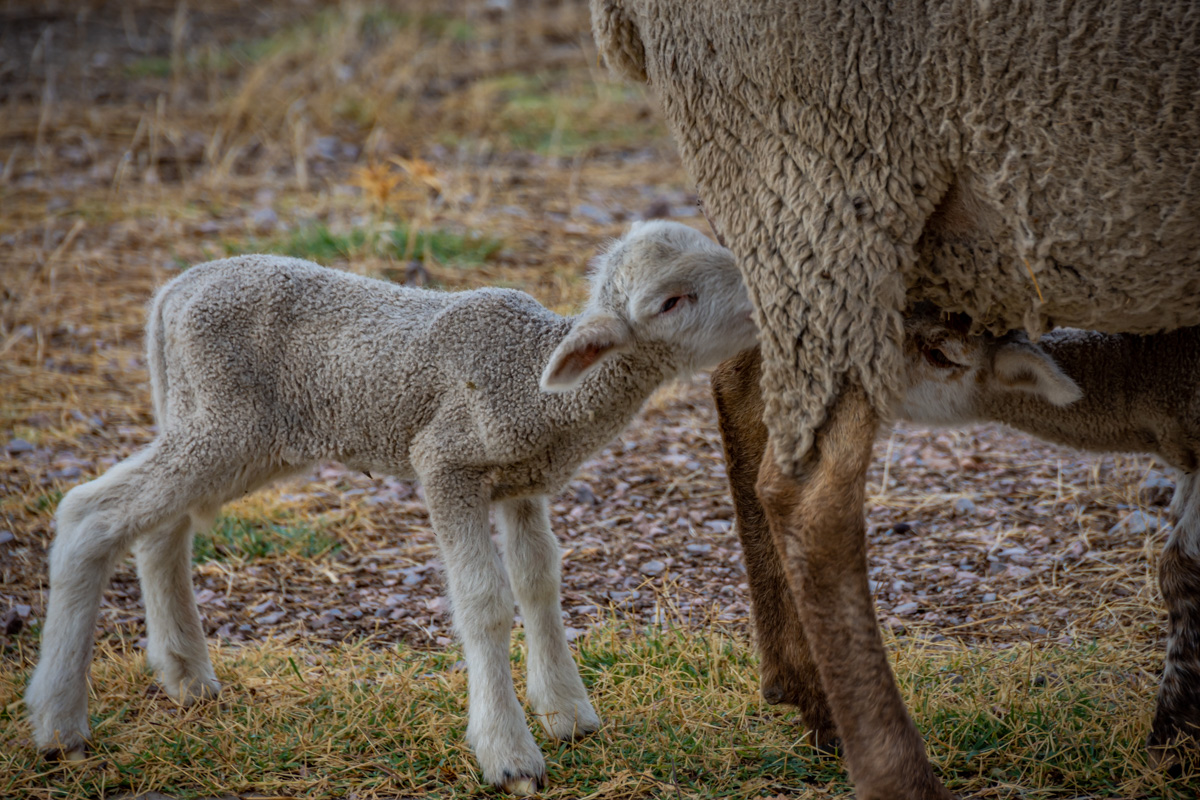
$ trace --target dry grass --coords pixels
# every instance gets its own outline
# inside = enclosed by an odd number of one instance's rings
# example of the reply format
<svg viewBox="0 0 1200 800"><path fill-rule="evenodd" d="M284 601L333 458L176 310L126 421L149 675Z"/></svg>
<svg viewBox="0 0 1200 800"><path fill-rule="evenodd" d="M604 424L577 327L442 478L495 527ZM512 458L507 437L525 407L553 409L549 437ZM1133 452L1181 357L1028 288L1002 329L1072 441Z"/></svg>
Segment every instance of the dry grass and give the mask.
<svg viewBox="0 0 1200 800"><path fill-rule="evenodd" d="M183 797L247 793L270 796L444 797L475 796L479 779L463 739L466 721L466 675L456 652L428 653L401 648L373 650L366 641L316 649L283 646L270 639L240 648L217 647L213 655L225 690L219 702L181 710L156 691L136 650L104 648L93 674L92 720L100 746L91 762L63 770L39 763L14 724L0 732L0 795L39 798L154 789ZM576 743L546 743L551 787L543 796L568 798L713 797L825 797L846 790L838 761L814 755L797 723L758 700L756 672L745 640L714 625L706 637L672 625L631 633L613 621L577 642L582 673L607 724L600 733ZM951 646L932 648L907 639L889 641L906 700L927 737L935 763L952 788L975 797L1188 797L1195 784L1165 778L1147 763L1140 741L1149 715L1155 653L1099 644L1067 651L1022 647L996 653ZM18 710L24 669L0 677L0 719L12 719ZM520 693L523 662L520 647L514 663Z"/></svg>
<svg viewBox="0 0 1200 800"><path fill-rule="evenodd" d="M473 0L359 3L140 0L93 3L8 3L0 17L0 532L0 616L0 797L75 797L154 789L182 795L457 796L481 792L462 738L465 696L437 571L436 550L417 486L322 465L313 475L231 504L218 530L201 538L196 584L225 692L220 703L182 711L154 691L142 668L140 595L130 566L120 567L102 610L92 709L99 759L79 770L52 770L34 757L19 697L36 653L54 508L62 492L143 446L153 435L141 342L144 305L154 289L191 262L267 248L382 277L449 288L496 284L523 288L559 312L578 307L588 257L629 218L666 213L704 225L653 103L638 89L611 83L597 67L584 3L537 0L500 14ZM1193 797L1198 776L1167 782L1147 767L1140 744L1148 725L1165 624L1151 566L1165 532L1113 529L1132 510L1162 517L1162 499L1138 491L1152 467L1144 458L1091 459L989 427L956 434L906 430L879 444L870 487L872 579L902 685L940 771L956 789L981 797ZM824 796L848 791L840 763L814 758L794 718L757 702L746 592L711 405L701 381L664 389L630 430L588 464L551 507L565 550L565 601L587 679L609 724L599 737L547 750L554 797ZM666 569L653 579L639 569L654 558Z"/></svg>

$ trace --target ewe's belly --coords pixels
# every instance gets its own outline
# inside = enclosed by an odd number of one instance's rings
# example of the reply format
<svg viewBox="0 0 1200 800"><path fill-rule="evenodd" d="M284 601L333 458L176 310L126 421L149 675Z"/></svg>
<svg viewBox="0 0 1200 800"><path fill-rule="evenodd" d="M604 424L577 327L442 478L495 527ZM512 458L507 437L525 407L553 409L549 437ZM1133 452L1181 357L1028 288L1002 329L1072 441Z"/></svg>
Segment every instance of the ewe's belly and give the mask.
<svg viewBox="0 0 1200 800"><path fill-rule="evenodd" d="M1194 263L1160 264L1151 259L1132 259L1126 264L1101 270L1044 258L1036 264L1014 248L1001 248L993 242L956 242L922 247L920 273L909 281L909 300L929 300L943 309L968 313L978 325L998 332L1024 328L1034 336L1054 327L1066 326L1120 333L1144 334L1200 325L1200 253Z"/></svg>
<svg viewBox="0 0 1200 800"><path fill-rule="evenodd" d="M1027 164L1021 169L1006 163L1006 170L961 176L932 215L917 246L918 259L914 272L906 277L910 300L928 300L948 310L966 312L981 325L997 331L1024 328L1034 335L1058 325L1111 332L1151 333L1200 324L1200 196L1193 196L1176 180L1157 175L1127 176L1126 188L1101 191L1106 182L1092 174L1074 184L1056 180L1045 165ZM1038 183L1020 178L1031 173L1042 174Z"/></svg>

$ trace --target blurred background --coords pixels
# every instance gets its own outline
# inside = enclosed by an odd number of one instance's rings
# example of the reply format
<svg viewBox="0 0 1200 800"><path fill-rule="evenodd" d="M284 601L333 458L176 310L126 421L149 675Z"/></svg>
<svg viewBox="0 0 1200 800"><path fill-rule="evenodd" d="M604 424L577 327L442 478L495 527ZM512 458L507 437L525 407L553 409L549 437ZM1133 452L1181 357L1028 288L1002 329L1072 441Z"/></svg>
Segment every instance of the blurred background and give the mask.
<svg viewBox="0 0 1200 800"><path fill-rule="evenodd" d="M522 288L563 314L585 298L587 260L632 220L670 216L709 232L649 90L613 81L596 58L585 0L427 0L328 3L317 0L3 0L0 20L0 797L55 797L155 788L188 796L231 792L462 796L479 790L464 743L465 677L456 652L432 535L418 485L323 464L310 475L230 504L196 543L196 592L232 712L180 711L159 697L141 666L144 625L133 565L120 566L103 603L93 711L103 762L63 783L32 753L19 697L36 655L54 510L64 491L131 454L154 436L142 339L145 307L155 288L196 262L244 252L278 252L396 282L445 289L498 285ZM900 430L879 442L868 486L872 587L904 690L942 772L956 789L1003 787L987 797L1194 797L1195 782L1165 780L1141 749L1161 660L1164 618L1153 575L1172 483L1148 458L1083 456L991 426L964 431ZM839 763L814 755L793 715L758 700L746 583L706 379L660 391L630 429L587 464L551 507L564 550L564 613L586 677L611 728L579 744L547 746L555 797L822 796L847 790Z"/></svg>

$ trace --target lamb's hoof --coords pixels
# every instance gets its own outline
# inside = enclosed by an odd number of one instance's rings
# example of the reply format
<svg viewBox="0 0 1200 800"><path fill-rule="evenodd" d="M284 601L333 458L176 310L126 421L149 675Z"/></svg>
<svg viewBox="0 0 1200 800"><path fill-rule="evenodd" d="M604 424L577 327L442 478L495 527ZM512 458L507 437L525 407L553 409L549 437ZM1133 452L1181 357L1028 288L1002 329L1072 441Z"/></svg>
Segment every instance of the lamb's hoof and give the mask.
<svg viewBox="0 0 1200 800"><path fill-rule="evenodd" d="M164 691L170 698L181 706L189 706L201 702L216 699L220 693L221 685L218 681L212 678L197 678L169 682L160 679L160 683Z"/></svg>
<svg viewBox="0 0 1200 800"><path fill-rule="evenodd" d="M545 772L537 776L506 776L500 786L502 790L510 794L523 797L535 795L546 786L547 782Z"/></svg>
<svg viewBox="0 0 1200 800"><path fill-rule="evenodd" d="M523 725L507 735L500 731L492 731L485 735L468 727L467 738L474 750L484 783L516 795L528 795L536 792L538 788L545 785L546 767L544 757L528 729Z"/></svg>
<svg viewBox="0 0 1200 800"><path fill-rule="evenodd" d="M91 756L90 749L87 745L78 745L78 746L66 748L51 748L44 751L43 754L45 761L53 763L76 763L88 760Z"/></svg>
<svg viewBox="0 0 1200 800"><path fill-rule="evenodd" d="M585 701L576 711L560 712L549 712L537 715L548 735L552 738L559 741L577 740L597 731L602 727L602 722L590 704Z"/></svg>

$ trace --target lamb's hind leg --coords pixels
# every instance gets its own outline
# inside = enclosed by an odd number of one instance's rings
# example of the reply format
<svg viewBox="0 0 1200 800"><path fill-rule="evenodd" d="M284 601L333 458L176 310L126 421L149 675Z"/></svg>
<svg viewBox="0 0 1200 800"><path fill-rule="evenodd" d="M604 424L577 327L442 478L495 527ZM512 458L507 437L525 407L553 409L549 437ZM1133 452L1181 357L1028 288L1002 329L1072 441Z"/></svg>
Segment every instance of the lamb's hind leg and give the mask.
<svg viewBox="0 0 1200 800"><path fill-rule="evenodd" d="M94 630L102 592L116 563L138 537L154 533L177 521L201 492L210 475L194 457L165 441L160 439L95 480L72 489L62 500L57 513L57 534L50 553L50 591L39 660L25 697L37 744L48 756L61 755L71 759L83 754L89 733L87 709L87 675L93 649Z"/></svg>
<svg viewBox="0 0 1200 800"><path fill-rule="evenodd" d="M455 627L461 640L468 668L469 714L467 737L474 750L486 782L517 794L531 794L545 784L544 759L530 732L513 685L510 656L514 600L489 530L486 498L481 477L442 473L422 476L432 522L444 563Z"/></svg>
<svg viewBox="0 0 1200 800"><path fill-rule="evenodd" d="M1159 582L1168 612L1167 652L1148 744L1152 757L1171 762L1187 756L1195 760L1200 743L1200 470L1180 475L1172 508L1176 523L1160 559Z"/></svg>
<svg viewBox="0 0 1200 800"><path fill-rule="evenodd" d="M724 449L736 519L736 530L741 542L748 575L755 632L759 652L762 696L771 704L785 703L797 706L818 750L835 751L838 745L835 725L790 587L756 491L756 484L769 437L762 419L764 404L760 392L761 360L757 348L723 363L712 374L712 387Z"/></svg>
<svg viewBox="0 0 1200 800"><path fill-rule="evenodd" d="M191 563L194 519L188 513L156 532L145 536L134 545L145 608L148 640L148 660L161 684L172 699L185 705L197 700L214 698L220 690L211 662L193 589Z"/></svg>
<svg viewBox="0 0 1200 800"><path fill-rule="evenodd" d="M569 739L592 733L600 727L600 721L590 702L567 643L560 602L561 559L558 541L552 533L545 496L506 501L499 506L499 522L505 538L505 562L512 587L523 615L529 656L528 679L528 699L549 734L556 739Z"/></svg>

